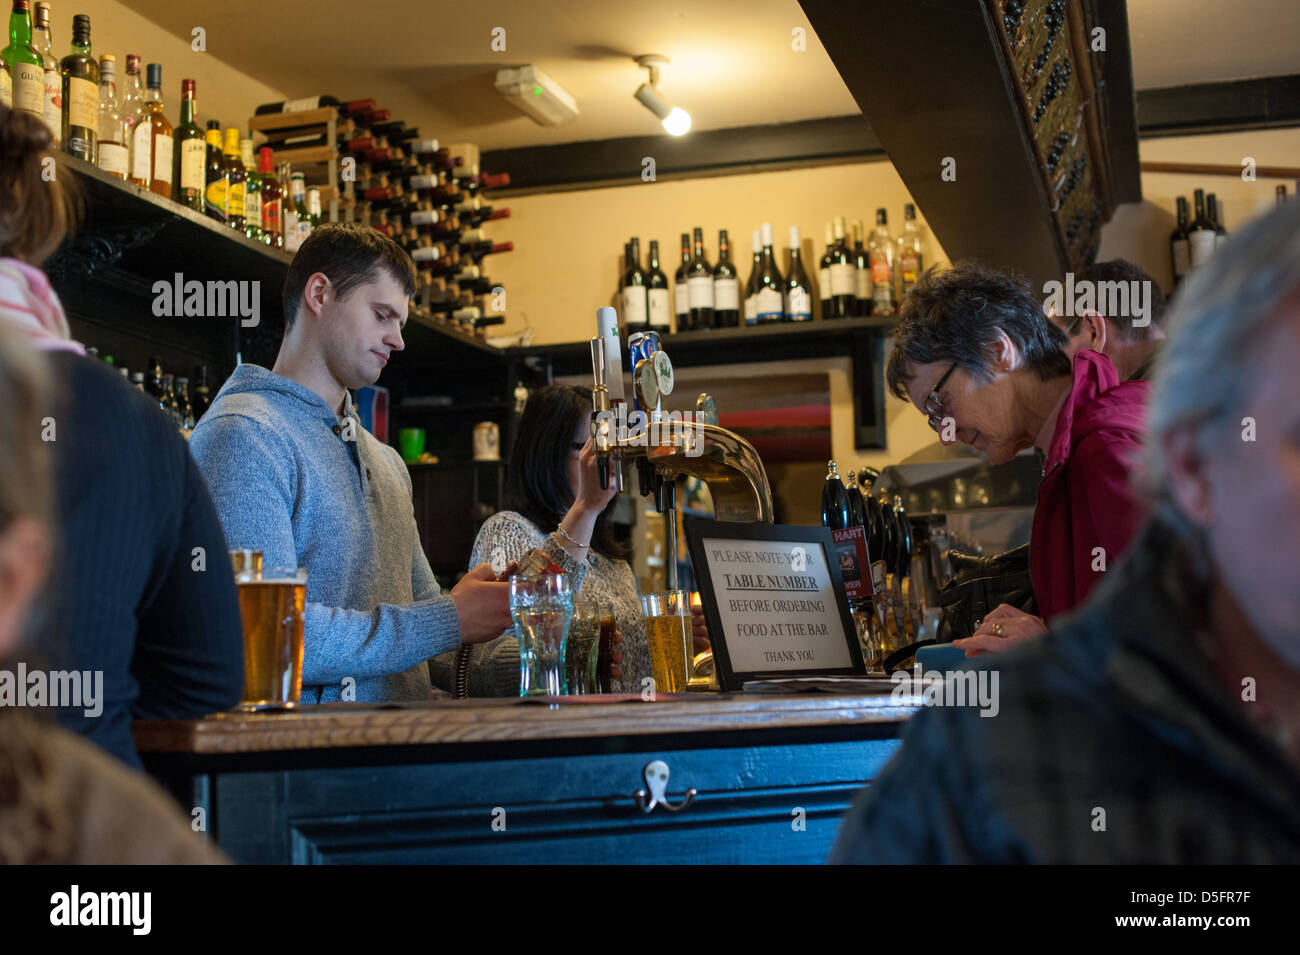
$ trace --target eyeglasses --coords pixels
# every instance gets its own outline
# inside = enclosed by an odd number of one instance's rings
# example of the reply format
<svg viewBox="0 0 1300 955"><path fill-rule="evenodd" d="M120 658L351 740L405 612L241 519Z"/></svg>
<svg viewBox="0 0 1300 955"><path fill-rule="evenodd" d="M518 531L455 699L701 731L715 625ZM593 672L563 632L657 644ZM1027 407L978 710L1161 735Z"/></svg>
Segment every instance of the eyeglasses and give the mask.
<svg viewBox="0 0 1300 955"><path fill-rule="evenodd" d="M951 375L958 368L958 363L954 362L929 393L923 405L927 413L929 426L938 433L943 416L943 406L939 398L939 392L943 389Z"/></svg>

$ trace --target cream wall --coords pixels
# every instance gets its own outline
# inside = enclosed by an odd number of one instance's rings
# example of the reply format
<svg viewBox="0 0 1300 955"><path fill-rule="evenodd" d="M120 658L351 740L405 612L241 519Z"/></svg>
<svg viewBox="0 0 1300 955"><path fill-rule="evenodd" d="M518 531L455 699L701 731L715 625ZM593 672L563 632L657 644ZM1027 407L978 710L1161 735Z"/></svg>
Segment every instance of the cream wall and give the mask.
<svg viewBox="0 0 1300 955"><path fill-rule="evenodd" d="M215 24L206 24L201 8L194 9L194 25L209 30L205 38L206 52L193 52L190 42L172 34L115 0L78 0L75 4L58 0L51 0L51 33L55 56L60 59L70 51L72 16L81 13L90 16L92 52L97 59L105 52L116 56L119 90L124 83L127 53L140 53L143 65L155 61L162 65L164 115L174 125L179 122L180 79L195 78L200 127L209 119L218 119L223 126L240 127L247 136L246 123L258 104L285 99L285 94L224 63L220 57L223 42L226 38Z"/></svg>

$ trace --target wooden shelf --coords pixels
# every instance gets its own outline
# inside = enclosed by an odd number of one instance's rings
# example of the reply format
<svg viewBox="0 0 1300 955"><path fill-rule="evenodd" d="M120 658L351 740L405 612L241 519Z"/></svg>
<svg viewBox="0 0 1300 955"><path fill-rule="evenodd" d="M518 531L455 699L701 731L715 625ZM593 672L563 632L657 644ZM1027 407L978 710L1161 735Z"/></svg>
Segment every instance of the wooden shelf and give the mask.
<svg viewBox="0 0 1300 955"><path fill-rule="evenodd" d="M317 146L302 148L277 150L273 147L274 158L277 163L288 163L295 166L314 164L324 164L338 159L338 150L333 146Z"/></svg>
<svg viewBox="0 0 1300 955"><path fill-rule="evenodd" d="M337 108L328 106L306 111L274 113L249 117L248 128L252 131L276 130L327 123L338 118Z"/></svg>

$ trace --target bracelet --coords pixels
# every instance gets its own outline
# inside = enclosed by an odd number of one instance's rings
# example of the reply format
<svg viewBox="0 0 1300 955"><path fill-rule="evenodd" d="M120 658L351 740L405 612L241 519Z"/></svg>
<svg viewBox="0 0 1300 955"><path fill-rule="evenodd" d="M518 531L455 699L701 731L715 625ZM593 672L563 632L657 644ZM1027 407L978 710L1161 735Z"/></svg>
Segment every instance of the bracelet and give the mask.
<svg viewBox="0 0 1300 955"><path fill-rule="evenodd" d="M571 544L581 549L585 549L589 547L589 543L581 543L572 538L563 527L562 524L557 522L557 533Z"/></svg>

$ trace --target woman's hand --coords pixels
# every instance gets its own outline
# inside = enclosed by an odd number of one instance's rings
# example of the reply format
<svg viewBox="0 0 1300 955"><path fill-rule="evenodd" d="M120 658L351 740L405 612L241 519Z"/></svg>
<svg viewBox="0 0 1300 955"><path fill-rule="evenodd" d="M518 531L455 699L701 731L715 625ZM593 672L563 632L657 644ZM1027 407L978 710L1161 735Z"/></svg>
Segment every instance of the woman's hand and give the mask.
<svg viewBox="0 0 1300 955"><path fill-rule="evenodd" d="M601 489L597 464L598 456L594 448L592 440L589 436L580 451L578 485L575 489L575 506L579 506L584 510L597 515L601 512L617 492L615 481L611 479L608 488Z"/></svg>
<svg viewBox="0 0 1300 955"><path fill-rule="evenodd" d="M694 603L691 607L692 625L693 650L695 654L711 650L711 645L702 606Z"/></svg>
<svg viewBox="0 0 1300 955"><path fill-rule="evenodd" d="M623 660L623 655L618 649L614 649L611 654L611 679L620 679L622 676L621 664ZM615 648L621 645L623 640L621 630L616 628L614 633L613 644Z"/></svg>
<svg viewBox="0 0 1300 955"><path fill-rule="evenodd" d="M1040 617L1030 615L1005 603L998 606L984 618L976 632L970 637L953 641L953 646L965 650L967 658L989 653L1002 652L1040 636L1049 630Z"/></svg>

